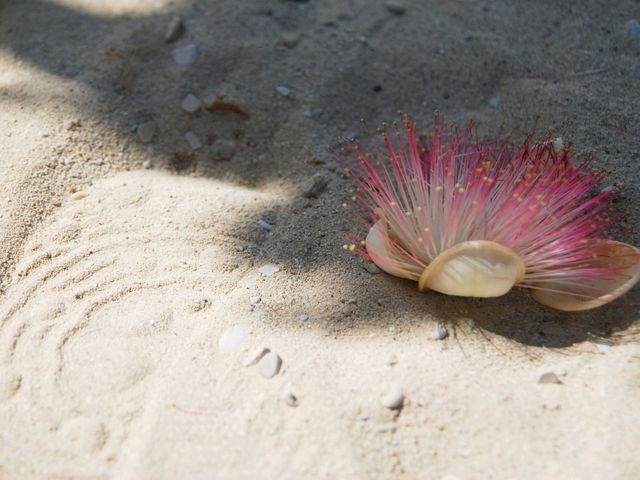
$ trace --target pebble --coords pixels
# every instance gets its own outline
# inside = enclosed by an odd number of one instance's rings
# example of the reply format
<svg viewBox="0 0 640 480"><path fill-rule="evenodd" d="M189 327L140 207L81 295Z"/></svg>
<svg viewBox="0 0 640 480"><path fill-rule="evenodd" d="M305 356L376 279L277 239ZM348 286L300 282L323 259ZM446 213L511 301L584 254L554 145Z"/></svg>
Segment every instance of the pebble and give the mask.
<svg viewBox="0 0 640 480"><path fill-rule="evenodd" d="M172 55L174 62L178 65L183 66L187 66L191 65L195 63L198 57L198 49L197 45L193 44L189 44L182 47L177 47L172 51Z"/></svg>
<svg viewBox="0 0 640 480"><path fill-rule="evenodd" d="M432 333L431 338L433 340L442 340L448 337L449 333L446 327L442 322L438 322Z"/></svg>
<svg viewBox="0 0 640 480"><path fill-rule="evenodd" d="M381 271L374 263L370 262L364 262L363 267L368 273L373 274L377 274L381 273Z"/></svg>
<svg viewBox="0 0 640 480"><path fill-rule="evenodd" d="M489 101L489 106L493 108L497 108L500 105L501 101L501 97L497 95L497 96L492 97Z"/></svg>
<svg viewBox="0 0 640 480"><path fill-rule="evenodd" d="M292 407L297 407L298 405L298 400L296 396L290 391L286 389L283 393L282 397L283 401L289 406Z"/></svg>
<svg viewBox="0 0 640 480"><path fill-rule="evenodd" d="M404 395L401 389L398 385L393 385L390 389L385 395L381 397L380 402L386 408L394 410L402 407L404 400Z"/></svg>
<svg viewBox="0 0 640 480"><path fill-rule="evenodd" d="M406 8L403 2L402 2L398 0L388 0L384 3L386 7L389 12L397 15L401 15L405 13L406 12Z"/></svg>
<svg viewBox="0 0 640 480"><path fill-rule="evenodd" d="M595 343L597 344L594 344L599 353L601 353L605 354L611 352L612 347L610 345L606 344L601 344Z"/></svg>
<svg viewBox="0 0 640 480"><path fill-rule="evenodd" d="M225 330L219 339L218 345L219 351L225 353L237 349L245 343L247 336L247 334L243 327L237 325L228 328Z"/></svg>
<svg viewBox="0 0 640 480"><path fill-rule="evenodd" d="M180 17L174 16L169 22L165 36L165 42L170 43L176 41L185 30L184 24Z"/></svg>
<svg viewBox="0 0 640 480"><path fill-rule="evenodd" d="M184 135L185 138L189 144L192 151L198 150L198 149L202 148L202 144L197 134L191 131L187 131Z"/></svg>
<svg viewBox="0 0 640 480"><path fill-rule="evenodd" d="M211 145L210 150L211 156L213 160L222 161L231 159L235 153L236 145L235 141L231 139L219 138Z"/></svg>
<svg viewBox="0 0 640 480"><path fill-rule="evenodd" d="M142 166L145 169L151 169L153 165L152 166L152 161L149 159L147 159L143 161Z"/></svg>
<svg viewBox="0 0 640 480"><path fill-rule="evenodd" d="M262 275L270 277L271 276L278 272L279 272L280 268L275 265L271 264L267 264L263 266L259 269L259 270Z"/></svg>
<svg viewBox="0 0 640 480"><path fill-rule="evenodd" d="M562 383L556 374L552 371L545 371L540 374L538 381L539 384L560 384Z"/></svg>
<svg viewBox="0 0 640 480"><path fill-rule="evenodd" d="M138 137L142 143L150 143L152 140L155 134L157 126L154 121L148 121L150 122L145 122L138 125L136 130Z"/></svg>
<svg viewBox="0 0 640 480"><path fill-rule="evenodd" d="M267 378L271 378L278 374L280 370L282 364L282 360L279 355L274 352L270 352L263 357L258 366L259 372L263 377Z"/></svg>
<svg viewBox="0 0 640 480"><path fill-rule="evenodd" d="M396 431L397 429L397 424L394 422L390 422L382 424L376 426L374 430L375 433L392 433Z"/></svg>
<svg viewBox="0 0 640 480"><path fill-rule="evenodd" d="M251 298L250 296L250 301L251 305L256 305L260 303L261 301L261 297L259 296L252 296Z"/></svg>
<svg viewBox="0 0 640 480"><path fill-rule="evenodd" d="M636 37L640 37L640 21L639 21L635 19L632 19L625 23L625 28L627 32Z"/></svg>
<svg viewBox="0 0 640 480"><path fill-rule="evenodd" d="M357 420L361 422L365 422L369 420L370 416L369 412L365 411L366 412L362 412L359 416L358 414Z"/></svg>
<svg viewBox="0 0 640 480"><path fill-rule="evenodd" d="M555 150L558 152L564 149L564 141L562 137L556 137L552 142L552 144Z"/></svg>
<svg viewBox="0 0 640 480"><path fill-rule="evenodd" d="M63 128L68 131L73 130L80 126L81 125L81 121L79 119L75 118L68 118L64 120L63 124Z"/></svg>
<svg viewBox="0 0 640 480"><path fill-rule="evenodd" d="M74 193L70 196L71 201L72 200L79 200L87 197L88 195L88 193L83 191L79 191Z"/></svg>
<svg viewBox="0 0 640 480"><path fill-rule="evenodd" d="M393 366L397 364L398 362L398 358L396 354L391 354L387 361L388 365Z"/></svg>
<svg viewBox="0 0 640 480"><path fill-rule="evenodd" d="M181 108L186 111L190 113L194 113L198 111L202 106L202 102L199 98L192 94L188 94L181 103Z"/></svg>
<svg viewBox="0 0 640 480"><path fill-rule="evenodd" d="M298 44L300 40L300 36L294 32L286 32L279 36L277 43L284 46L288 48L295 48Z"/></svg>
<svg viewBox="0 0 640 480"><path fill-rule="evenodd" d="M252 350L242 363L244 367L249 367L254 365L258 363L264 356L270 352L269 348L262 346Z"/></svg>
<svg viewBox="0 0 640 480"><path fill-rule="evenodd" d="M290 95L290 89L286 86L282 85L276 87L276 91L281 95L287 97Z"/></svg>
<svg viewBox="0 0 640 480"><path fill-rule="evenodd" d="M302 196L306 198L314 198L319 196L326 188L328 184L327 178L322 175L318 174L305 181L302 185Z"/></svg>
<svg viewBox="0 0 640 480"><path fill-rule="evenodd" d="M259 219L261 220L258 220L258 226L265 231L270 232L272 231L273 227L273 226L264 220L263 219Z"/></svg>
<svg viewBox="0 0 640 480"><path fill-rule="evenodd" d="M305 322L309 320L309 315L305 314L301 314L299 318L301 322L302 321Z"/></svg>

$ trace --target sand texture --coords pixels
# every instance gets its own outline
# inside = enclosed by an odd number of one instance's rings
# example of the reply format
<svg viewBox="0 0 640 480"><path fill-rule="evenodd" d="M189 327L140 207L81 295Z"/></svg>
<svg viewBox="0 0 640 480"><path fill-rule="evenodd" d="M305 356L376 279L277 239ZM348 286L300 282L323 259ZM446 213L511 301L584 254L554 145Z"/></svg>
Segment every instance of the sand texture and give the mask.
<svg viewBox="0 0 640 480"><path fill-rule="evenodd" d="M562 137L610 173L607 184L625 184L616 206L628 216L624 241L640 246L640 38L624 25L640 13L638 1L402 1L402 8L381 1L145 0L5 0L0 7L0 479L421 479L640 479L640 294L637 288L616 304L571 315L542 308L521 289L496 299L464 299L417 291L416 284L380 273L341 245L361 231L347 208L352 186L332 153L338 135L363 135L361 117L374 126L397 120L399 109L428 131L436 109L453 123L476 122L481 137L490 138L502 124L518 139L533 129ZM189 94L206 103L218 99L237 107L209 112L184 98ZM177 14L185 28L166 41L167 28ZM439 324L449 335L437 341ZM258 356L264 346L274 355Z"/></svg>

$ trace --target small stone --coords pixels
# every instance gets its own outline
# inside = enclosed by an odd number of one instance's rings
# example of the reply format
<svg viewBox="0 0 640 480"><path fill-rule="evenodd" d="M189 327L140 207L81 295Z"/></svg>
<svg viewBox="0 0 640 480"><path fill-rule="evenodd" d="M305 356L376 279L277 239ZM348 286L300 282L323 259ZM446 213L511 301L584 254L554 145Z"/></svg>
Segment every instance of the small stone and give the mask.
<svg viewBox="0 0 640 480"><path fill-rule="evenodd" d="M269 348L262 346L253 350L246 358L242 363L244 367L249 367L254 365L258 363L266 354L270 352Z"/></svg>
<svg viewBox="0 0 640 480"><path fill-rule="evenodd" d="M388 360L387 361L388 365L393 366L397 364L398 362L398 358L396 354L391 354Z"/></svg>
<svg viewBox="0 0 640 480"><path fill-rule="evenodd" d="M222 161L231 159L235 153L236 145L235 141L230 139L219 138L211 145L210 150L211 156L213 160Z"/></svg>
<svg viewBox="0 0 640 480"><path fill-rule="evenodd" d="M64 120L63 124L63 128L68 131L73 130L74 130L81 125L81 121L79 119L75 118L68 118Z"/></svg>
<svg viewBox="0 0 640 480"><path fill-rule="evenodd" d="M185 30L184 24L180 17L174 16L169 22L165 36L165 42L170 43L176 41Z"/></svg>
<svg viewBox="0 0 640 480"><path fill-rule="evenodd" d="M261 218L258 222L258 226L265 231L270 232L272 231L273 227L273 226L264 220L262 219Z"/></svg>
<svg viewBox="0 0 640 480"><path fill-rule="evenodd" d="M390 422L382 424L376 426L374 430L375 433L392 433L396 431L397 429L397 423L393 422Z"/></svg>
<svg viewBox="0 0 640 480"><path fill-rule="evenodd" d="M250 296L250 301L251 305L256 305L260 303L261 301L261 297L259 296L252 296L251 298Z"/></svg>
<svg viewBox="0 0 640 480"><path fill-rule="evenodd" d="M384 3L386 7L389 12L397 15L401 15L405 13L406 12L406 8L403 2L402 2L398 0L388 0Z"/></svg>
<svg viewBox="0 0 640 480"><path fill-rule="evenodd" d="M370 262L363 262L363 267L368 273L373 274L377 274L381 273L381 271L374 263Z"/></svg>
<svg viewBox="0 0 640 480"><path fill-rule="evenodd" d="M359 416L358 414L357 420L360 422L367 422L365 421L369 420L370 416L369 412L365 411L366 412L362 412Z"/></svg>
<svg viewBox="0 0 640 480"><path fill-rule="evenodd" d="M496 95L489 100L489 106L493 108L497 108L500 105L501 101L501 97L497 95Z"/></svg>
<svg viewBox="0 0 640 480"><path fill-rule="evenodd" d="M194 113L198 111L202 106L202 102L199 98L192 94L188 94L181 103L181 108L185 111L190 113Z"/></svg>
<svg viewBox="0 0 640 480"><path fill-rule="evenodd" d="M155 134L157 126L154 121L149 121L138 125L136 130L138 137L142 143L146 144L151 142Z"/></svg>
<svg viewBox="0 0 640 480"><path fill-rule="evenodd" d="M218 345L219 351L225 353L234 350L240 347L246 342L247 334L243 327L237 325L228 328L224 331L219 340Z"/></svg>
<svg viewBox="0 0 640 480"><path fill-rule="evenodd" d="M74 193L70 196L71 201L72 200L79 200L87 197L88 195L88 193L83 191L79 191Z"/></svg>
<svg viewBox="0 0 640 480"><path fill-rule="evenodd" d="M153 165L151 160L149 159L147 159L143 161L142 166L145 169L151 169Z"/></svg>
<svg viewBox="0 0 640 480"><path fill-rule="evenodd" d="M545 371L540 374L538 381L539 384L560 384L562 383L556 374L552 371Z"/></svg>
<svg viewBox="0 0 640 480"><path fill-rule="evenodd" d="M625 27L626 31L632 35L636 37L640 37L640 21L636 20L637 19L633 19L626 22Z"/></svg>
<svg viewBox="0 0 640 480"><path fill-rule="evenodd" d="M195 63L198 57L198 46L194 44L190 44L185 46L175 48L172 52L173 59L176 64L182 66L187 66L191 65Z"/></svg>
<svg viewBox="0 0 640 480"><path fill-rule="evenodd" d="M404 400L404 395L401 389L398 385L393 385L387 393L380 399L380 403L386 408L394 410L399 409L402 407Z"/></svg>
<svg viewBox="0 0 640 480"><path fill-rule="evenodd" d="M564 147L564 142L562 137L556 137L552 142L553 147L556 152L560 152Z"/></svg>
<svg viewBox="0 0 640 480"><path fill-rule="evenodd" d="M198 149L202 148L202 144L198 136L194 132L190 131L188 131L184 136L187 141L189 144L192 151L198 150Z"/></svg>
<svg viewBox="0 0 640 480"><path fill-rule="evenodd" d="M268 352L260 362L258 366L259 372L263 377L267 378L271 378L278 374L280 370L282 364L282 360L279 355L274 352Z"/></svg>
<svg viewBox="0 0 640 480"><path fill-rule="evenodd" d="M280 270L276 265L270 264L265 264L267 265L262 266L259 270L261 274L268 277L272 276Z"/></svg>
<svg viewBox="0 0 640 480"><path fill-rule="evenodd" d="M610 353L612 348L610 345L606 344L596 343L594 345L600 354L601 353L606 354L606 353Z"/></svg>
<svg viewBox="0 0 640 480"><path fill-rule="evenodd" d="M290 95L290 89L286 86L283 85L276 87L276 91L281 95L287 97Z"/></svg>
<svg viewBox="0 0 640 480"><path fill-rule="evenodd" d="M470 318L464 318L463 320L467 325L469 328L474 329L476 326L476 321Z"/></svg>
<svg viewBox="0 0 640 480"><path fill-rule="evenodd" d="M433 340L442 340L448 337L449 333L446 327L442 322L438 322L432 333L431 338Z"/></svg>
<svg viewBox="0 0 640 480"><path fill-rule="evenodd" d="M328 180L323 176L318 174L313 176L302 184L302 196L306 198L314 198L319 196L326 188L328 184Z"/></svg>
<svg viewBox="0 0 640 480"><path fill-rule="evenodd" d="M294 32L286 32L279 36L277 43L288 48L295 48L298 44L300 40L300 36Z"/></svg>
<svg viewBox="0 0 640 480"><path fill-rule="evenodd" d="M309 316L307 314L303 314L299 316L300 321L301 321L305 322L309 320Z"/></svg>
<svg viewBox="0 0 640 480"><path fill-rule="evenodd" d="M283 401L289 406L292 407L297 407L298 405L298 400L296 396L290 391L286 389L283 393L282 397Z"/></svg>

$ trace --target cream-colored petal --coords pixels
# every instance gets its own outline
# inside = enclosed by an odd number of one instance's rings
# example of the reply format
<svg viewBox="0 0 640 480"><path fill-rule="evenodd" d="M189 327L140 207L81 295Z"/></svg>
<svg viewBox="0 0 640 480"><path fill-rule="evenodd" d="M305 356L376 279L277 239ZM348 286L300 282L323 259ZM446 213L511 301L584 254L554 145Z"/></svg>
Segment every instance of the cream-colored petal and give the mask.
<svg viewBox="0 0 640 480"><path fill-rule="evenodd" d="M596 257L592 262L592 267L616 267L620 275L615 279L586 279L577 283L573 278L571 284L560 281L531 284L535 288L542 288L533 290L532 295L537 302L562 311L580 311L595 308L610 302L623 295L635 285L640 279L640 250L630 245L618 241L603 240L594 250Z"/></svg>
<svg viewBox="0 0 640 480"><path fill-rule="evenodd" d="M412 260L390 241L385 225L384 220L379 220L370 230L366 239L366 245L367 251L373 262L381 269L395 276L412 280L417 282L424 267L416 264Z"/></svg>
<svg viewBox="0 0 640 480"><path fill-rule="evenodd" d="M494 297L504 295L518 282L522 280L525 270L524 265L518 256L510 249L494 242L481 240L482 241L469 241L458 244L439 254L422 274L419 280L420 291L431 289L445 294L469 297Z"/></svg>

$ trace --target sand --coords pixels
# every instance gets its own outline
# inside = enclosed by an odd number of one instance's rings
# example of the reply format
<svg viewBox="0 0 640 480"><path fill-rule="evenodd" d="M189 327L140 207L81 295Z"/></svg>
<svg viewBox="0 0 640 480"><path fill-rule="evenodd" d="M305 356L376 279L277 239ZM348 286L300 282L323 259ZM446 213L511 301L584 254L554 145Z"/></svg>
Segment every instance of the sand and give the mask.
<svg viewBox="0 0 640 480"><path fill-rule="evenodd" d="M616 304L581 314L556 313L533 302L525 290L487 301L418 293L415 284L366 270L363 261L341 247L359 227L342 203L348 200L350 184L331 153L339 134L361 133L360 117L372 125L394 121L401 109L428 131L436 109L454 123L476 122L481 136L490 136L503 124L519 138L534 127L574 142L578 151L596 155L595 165L611 172L608 182L626 184L617 206L628 215L627 242L639 245L640 40L625 29L636 2L404 2L405 14L393 14L379 1L288 1L14 0L0 5L0 479L233 479L266 478L388 479L634 479L640 477L640 354L638 288ZM250 117L227 111L187 113L179 106L188 93L203 99L217 92L244 106ZM248 355L264 345L282 357L282 367L273 379L262 376L260 366L242 366ZM220 335L236 325L247 334L237 349L219 351ZM172 49L197 44L199 55L193 66L175 65ZM379 400L396 385L405 396L400 410L386 409ZM172 44L164 41L172 16L181 16L187 31ZM140 142L134 127L150 120L158 125L150 147ZM327 189L309 199L301 193L314 174L328 181ZM217 139L236 144L230 160L213 159ZM194 132L204 146L193 154L184 133ZM444 341L430 338L440 322L450 333ZM554 371L560 383L537 383L544 371ZM260 272L266 264L278 267L271 276Z"/></svg>

